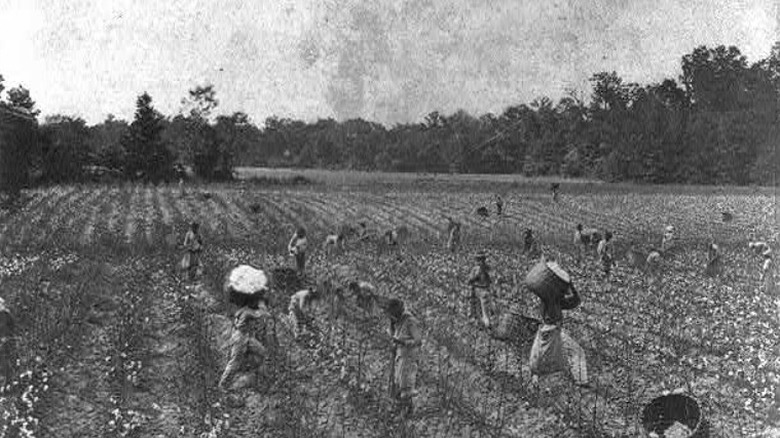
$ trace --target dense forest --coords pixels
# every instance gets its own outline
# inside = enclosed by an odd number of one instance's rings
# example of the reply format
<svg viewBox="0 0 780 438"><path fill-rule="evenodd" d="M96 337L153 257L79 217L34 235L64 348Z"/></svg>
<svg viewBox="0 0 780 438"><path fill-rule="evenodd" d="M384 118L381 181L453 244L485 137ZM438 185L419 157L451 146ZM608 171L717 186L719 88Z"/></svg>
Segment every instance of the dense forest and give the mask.
<svg viewBox="0 0 780 438"><path fill-rule="evenodd" d="M699 47L681 58L681 77L644 85L624 81L616 71L593 74L589 99L573 91L557 102L545 97L506 108L501 114L472 115L462 110L449 115L433 111L422 121L389 127L361 119L339 121L324 118L313 122L270 117L259 127L244 113L215 116L219 105L215 88L211 85L195 86L183 100L180 113L169 117L155 110L151 96L145 93L137 97L135 117L129 122L110 117L93 127L77 116L54 115L38 121L39 112L29 90L21 86L6 90L0 77L0 184L11 193L28 184L112 178L158 182L179 179L189 167L203 180L231 179L234 166L305 167L389 171L478 173L521 173L527 175L554 175L656 183L735 184L776 184L780 165L780 41L766 58L750 64L736 47Z"/></svg>

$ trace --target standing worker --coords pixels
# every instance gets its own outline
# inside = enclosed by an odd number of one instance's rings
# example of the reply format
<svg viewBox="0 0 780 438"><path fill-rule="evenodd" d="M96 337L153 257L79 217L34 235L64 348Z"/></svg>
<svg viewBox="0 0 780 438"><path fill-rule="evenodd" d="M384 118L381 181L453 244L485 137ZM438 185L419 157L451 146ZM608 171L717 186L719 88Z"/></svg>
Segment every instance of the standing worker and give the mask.
<svg viewBox="0 0 780 438"><path fill-rule="evenodd" d="M265 354L266 348L263 342L267 339L271 317L268 308L268 301L266 296L267 286L267 279L263 273L248 266L242 266L232 271L225 286L231 302L240 307L235 313L230 338L230 356L224 371L219 382L219 387L224 390L231 378L236 372L247 370L259 365L259 361Z"/></svg>
<svg viewBox="0 0 780 438"><path fill-rule="evenodd" d="M448 235L447 246L448 250L454 253L457 249L460 244L461 234L461 225L459 222L455 221L448 217Z"/></svg>
<svg viewBox="0 0 780 438"><path fill-rule="evenodd" d="M536 335L530 354L530 369L536 383L539 376L550 374L560 371L568 370L577 385L588 388L588 380L586 360L584 350L570 337L563 330L563 317L562 310L570 310L576 308L581 302L580 296L574 287L568 274L556 262L540 262L531 269L526 277L526 285L541 301L540 311L542 319L542 323Z"/></svg>
<svg viewBox="0 0 780 438"><path fill-rule="evenodd" d="M559 197L559 193L560 183L551 183L552 198L554 202L558 202Z"/></svg>
<svg viewBox="0 0 780 438"><path fill-rule="evenodd" d="M503 201L502 197L498 194L496 194L496 198L495 203L497 212L497 216L501 216L502 215L503 207Z"/></svg>
<svg viewBox="0 0 780 438"><path fill-rule="evenodd" d="M486 256L484 252L479 252L475 258L478 264L472 271L468 283L471 288L470 301L470 312L472 318L479 318L485 328L490 328L489 307L489 296L492 280L489 273L490 269L486 262Z"/></svg>
<svg viewBox="0 0 780 438"><path fill-rule="evenodd" d="M675 236L675 229L673 225L668 225L665 229L662 239L660 251L663 254L669 251L674 246Z"/></svg>
<svg viewBox="0 0 780 438"><path fill-rule="evenodd" d="M770 246L765 242L750 242L748 247L763 258L763 260L759 280L763 282L769 273L770 273L772 261L772 251Z"/></svg>
<svg viewBox="0 0 780 438"><path fill-rule="evenodd" d="M181 265L182 269L187 272L188 281L193 281L197 276L200 265L200 253L201 255L203 245L202 238L199 232L199 223L194 221L193 220L185 237L183 245L185 250L185 254L182 260Z"/></svg>
<svg viewBox="0 0 780 438"><path fill-rule="evenodd" d="M597 249L597 253L599 257L602 266L602 270L604 274L606 279L609 279L613 262L611 247L611 241L613 236L610 231L606 231L603 238L599 241Z"/></svg>
<svg viewBox="0 0 780 438"><path fill-rule="evenodd" d="M388 303L386 312L390 319L390 332L393 344L393 371L392 382L390 390L391 396L397 400L402 411L402 414L409 415L413 414L413 398L416 392L416 377L418 368L419 352L422 343L422 339L418 319L406 309L403 302L398 299L391 299Z"/></svg>
<svg viewBox="0 0 780 438"><path fill-rule="evenodd" d="M294 257L297 271L299 276L304 275L306 252L308 245L305 228L299 227L292 237L288 245L288 251L290 255Z"/></svg>
<svg viewBox="0 0 780 438"><path fill-rule="evenodd" d="M719 273L720 269L721 256L720 255L719 246L715 242L711 242L708 246L708 257L707 265L705 269L705 274L711 277L715 276Z"/></svg>

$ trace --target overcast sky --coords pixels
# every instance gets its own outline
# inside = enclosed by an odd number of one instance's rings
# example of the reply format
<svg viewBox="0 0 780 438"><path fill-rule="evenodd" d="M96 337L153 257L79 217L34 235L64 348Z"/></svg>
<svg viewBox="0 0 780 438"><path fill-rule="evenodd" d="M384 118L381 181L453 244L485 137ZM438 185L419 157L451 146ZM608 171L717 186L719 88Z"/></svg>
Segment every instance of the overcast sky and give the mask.
<svg viewBox="0 0 780 438"><path fill-rule="evenodd" d="M698 45L736 45L751 63L767 56L778 35L779 0L329 0L142 0L0 0L0 71L9 87L20 83L29 88L44 114L61 113L81 116L91 123L102 121L108 113L130 120L136 95L148 90L157 108L168 115L178 112L187 90L197 84L214 83L222 114L242 110L260 125L269 115L314 120L319 117L349 118L360 117L388 124L420 120L433 109L448 114L462 108L476 115L488 112L500 113L508 105L529 102L538 95L560 98L568 88L589 94L588 77L595 72L616 70L626 80L646 83L680 75L680 58Z"/></svg>

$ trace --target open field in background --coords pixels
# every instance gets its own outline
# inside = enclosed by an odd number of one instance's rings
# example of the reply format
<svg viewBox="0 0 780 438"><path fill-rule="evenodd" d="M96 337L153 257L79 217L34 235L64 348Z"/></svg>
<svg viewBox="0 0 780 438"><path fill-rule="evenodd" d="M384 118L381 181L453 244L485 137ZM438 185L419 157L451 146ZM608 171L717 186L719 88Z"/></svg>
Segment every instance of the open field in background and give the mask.
<svg viewBox="0 0 780 438"><path fill-rule="evenodd" d="M637 417L644 403L663 391L686 387L700 399L715 436L755 436L780 422L780 305L776 284L758 283L759 258L747 251L748 236L778 243L777 197L770 189L660 188L594 183L563 184L561 202L551 202L546 181L510 181L436 176L435 181L406 179L400 185L368 183L357 174L319 173L296 172L321 183L299 187L265 187L248 182L207 186L104 186L55 187L25 192L26 203L17 212L0 211L0 293L20 317L19 364L14 368L17 384L4 390L2 406L17 422L9 428L30 427L39 436L195 436L210 431L220 436L414 436L574 436L639 436ZM323 276L343 264L387 293L393 283L403 284L403 295L425 328L417 418L401 425L387 415L390 403L386 395L387 322L375 316L325 307L320 317L322 331L317 346L306 347L289 341L282 323L279 330L280 346L259 397L250 397L242 408L227 408L215 389L220 372L218 355L205 332L211 317L184 288L175 267L188 221L199 220L206 245L207 269L201 289L220 302L213 312L229 313L220 289L224 271L240 262L268 268L287 264L285 246L295 226L306 225L316 248L322 237L342 223L366 220L376 230L404 224L412 230L412 239L396 251L370 243L348 246L347 253L327 260L318 248L310 261L312 273ZM567 328L586 350L595 389L580 391L558 377L543 379L543 390L530 388L527 361L530 341L517 348L493 339L464 316L465 281L477 249L485 248L497 279L498 308L536 309L536 299L517 286L533 262L520 249L523 228L532 227L548 256L559 259L572 273L583 296L583 305L568 315ZM609 286L601 281L594 255L578 258L571 242L575 223L614 230L618 267ZM674 224L680 236L679 248L664 264L658 278L628 266L622 257L630 241L646 252L658 244L665 224ZM718 279L703 276L707 242L713 237L721 246L726 267ZM446 215L463 220L464 249L454 256L444 249ZM495 189L505 197L505 217L482 219L472 214L476 206L489 205ZM732 223L721 222L723 209L735 214ZM284 298L277 298L276 314L286 311Z"/></svg>

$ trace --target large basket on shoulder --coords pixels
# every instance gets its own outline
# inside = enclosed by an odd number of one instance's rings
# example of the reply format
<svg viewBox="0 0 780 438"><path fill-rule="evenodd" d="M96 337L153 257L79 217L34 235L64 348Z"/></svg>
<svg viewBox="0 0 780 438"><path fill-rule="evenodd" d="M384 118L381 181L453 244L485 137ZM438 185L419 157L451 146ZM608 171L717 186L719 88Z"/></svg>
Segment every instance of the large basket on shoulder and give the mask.
<svg viewBox="0 0 780 438"><path fill-rule="evenodd" d="M541 297L548 297L557 294L564 295L570 284L570 276L554 262L542 262L537 263L526 275L525 282L526 286L533 292Z"/></svg>

